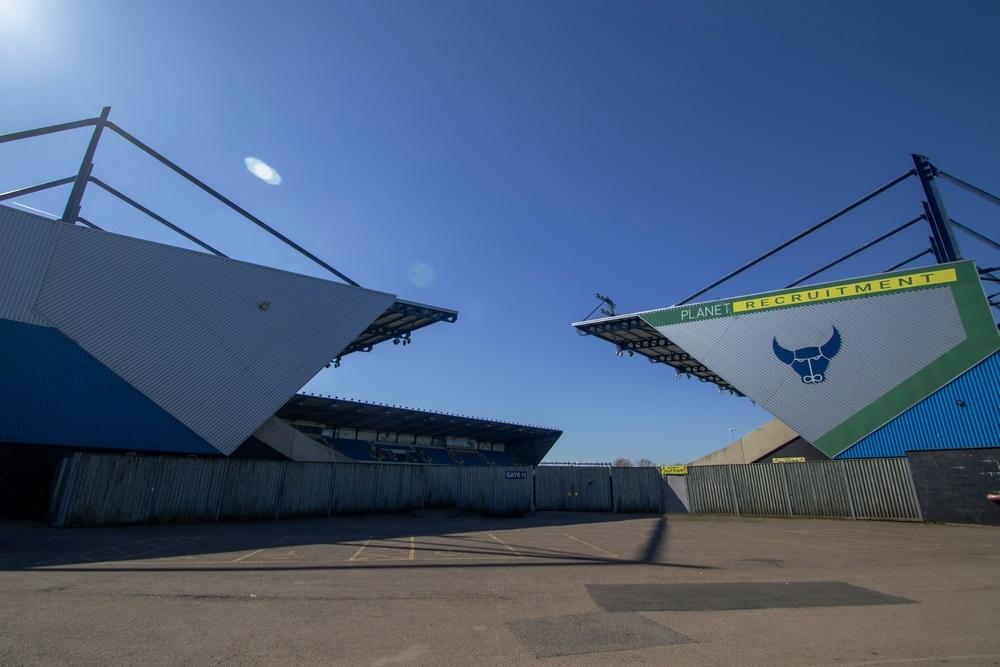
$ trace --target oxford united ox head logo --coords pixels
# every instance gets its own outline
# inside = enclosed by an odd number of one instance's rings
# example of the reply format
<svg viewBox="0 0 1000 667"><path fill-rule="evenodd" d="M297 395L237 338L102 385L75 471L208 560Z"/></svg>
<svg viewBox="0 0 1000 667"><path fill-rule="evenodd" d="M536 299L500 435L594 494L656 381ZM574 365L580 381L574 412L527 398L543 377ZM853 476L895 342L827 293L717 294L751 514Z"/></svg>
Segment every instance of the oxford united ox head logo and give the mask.
<svg viewBox="0 0 1000 667"><path fill-rule="evenodd" d="M789 350L781 346L775 337L773 341L773 350L776 357L782 362L792 367L800 375L802 383L809 384L815 384L823 382L826 378L826 372L830 362L839 352L841 345L841 337L837 328L833 327L832 335L826 343L817 347L805 347L794 350Z"/></svg>

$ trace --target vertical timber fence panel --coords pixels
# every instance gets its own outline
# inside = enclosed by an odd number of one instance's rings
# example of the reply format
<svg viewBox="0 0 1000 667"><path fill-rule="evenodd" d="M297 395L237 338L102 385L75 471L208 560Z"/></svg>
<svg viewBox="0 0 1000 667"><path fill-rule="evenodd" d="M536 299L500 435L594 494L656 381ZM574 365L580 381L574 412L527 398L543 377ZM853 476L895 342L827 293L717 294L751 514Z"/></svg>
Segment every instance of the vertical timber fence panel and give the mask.
<svg viewBox="0 0 1000 667"><path fill-rule="evenodd" d="M662 513L666 511L665 502L666 498L665 482L659 468L645 467L626 468L622 467L612 467L611 472L611 486L613 493L613 508L615 512L652 513Z"/></svg>
<svg viewBox="0 0 1000 667"><path fill-rule="evenodd" d="M575 511L612 511L614 507L612 495L610 469L606 467L548 466L541 466L536 469L535 502L536 510Z"/></svg>

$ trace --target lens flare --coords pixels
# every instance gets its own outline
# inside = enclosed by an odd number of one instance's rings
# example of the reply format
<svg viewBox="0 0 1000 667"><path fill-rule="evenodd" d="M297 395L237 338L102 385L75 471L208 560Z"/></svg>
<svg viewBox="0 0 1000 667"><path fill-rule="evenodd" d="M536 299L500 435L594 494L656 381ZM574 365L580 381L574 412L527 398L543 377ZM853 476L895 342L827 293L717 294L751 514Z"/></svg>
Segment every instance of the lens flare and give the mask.
<svg viewBox="0 0 1000 667"><path fill-rule="evenodd" d="M260 159L253 157L246 157L245 164L249 172L261 180L271 185L279 185L282 181L280 174L272 167Z"/></svg>

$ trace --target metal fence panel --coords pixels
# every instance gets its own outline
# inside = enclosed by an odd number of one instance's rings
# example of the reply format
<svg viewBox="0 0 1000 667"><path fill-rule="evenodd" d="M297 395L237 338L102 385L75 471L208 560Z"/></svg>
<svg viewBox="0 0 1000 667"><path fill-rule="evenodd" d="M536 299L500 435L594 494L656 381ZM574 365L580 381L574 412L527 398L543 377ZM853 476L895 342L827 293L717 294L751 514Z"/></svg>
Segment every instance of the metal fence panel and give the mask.
<svg viewBox="0 0 1000 667"><path fill-rule="evenodd" d="M71 492L63 496L64 505L59 512L61 525L99 525L107 523L125 524L145 522L148 513L151 495L156 475L156 459L98 454L85 456L75 455L72 470Z"/></svg>
<svg viewBox="0 0 1000 667"><path fill-rule="evenodd" d="M882 459L848 459L842 461L847 473L857 518L862 519L900 519L921 520L921 515L909 467L909 462L904 458L886 458Z"/></svg>
<svg viewBox="0 0 1000 667"><path fill-rule="evenodd" d="M650 467L639 467L631 468L617 467L611 469L611 484L613 492L614 512L648 512L663 513L665 509L665 482L659 469Z"/></svg>
<svg viewBox="0 0 1000 667"><path fill-rule="evenodd" d="M458 505L459 466L443 466L425 466L424 471L427 481L427 489L425 499L425 505L429 507L453 507Z"/></svg>
<svg viewBox="0 0 1000 667"><path fill-rule="evenodd" d="M805 464L782 464L781 471L786 477L792 511L795 516L832 517L852 517L851 502L841 462L833 461L819 461Z"/></svg>
<svg viewBox="0 0 1000 667"><path fill-rule="evenodd" d="M285 463L284 479L276 513L277 517L311 516L328 515L331 510L331 491L334 481L336 465L323 463L303 463L290 461Z"/></svg>
<svg viewBox="0 0 1000 667"><path fill-rule="evenodd" d="M738 514L735 492L729 466L720 465L716 466L693 466L689 468L688 480L687 484L690 504L690 511L696 513L727 514Z"/></svg>
<svg viewBox="0 0 1000 667"><path fill-rule="evenodd" d="M493 514L518 514L530 511L532 507L533 476L531 467L471 466L459 468L459 508L465 510L481 511Z"/></svg>
<svg viewBox="0 0 1000 667"><path fill-rule="evenodd" d="M535 505L538 510L574 511L614 511L609 468L601 467L542 466L536 469L535 484Z"/></svg>
<svg viewBox="0 0 1000 667"><path fill-rule="evenodd" d="M280 461L260 460L228 460L218 513L218 519L273 518L284 473L284 463Z"/></svg>
<svg viewBox="0 0 1000 667"><path fill-rule="evenodd" d="M779 465L771 464L731 465L737 496L738 507L740 515L775 516L786 516L790 514L785 488Z"/></svg>
<svg viewBox="0 0 1000 667"><path fill-rule="evenodd" d="M147 520L153 522L194 521L214 521L217 516L229 461L225 459L205 459L161 457L158 464L159 472Z"/></svg>

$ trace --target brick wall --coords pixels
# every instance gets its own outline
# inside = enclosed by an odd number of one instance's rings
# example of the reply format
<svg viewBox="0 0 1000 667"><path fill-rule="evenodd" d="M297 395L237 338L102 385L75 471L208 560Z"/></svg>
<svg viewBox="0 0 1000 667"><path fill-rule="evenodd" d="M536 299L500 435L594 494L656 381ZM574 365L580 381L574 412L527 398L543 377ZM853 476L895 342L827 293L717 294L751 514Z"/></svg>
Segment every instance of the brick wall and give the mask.
<svg viewBox="0 0 1000 667"><path fill-rule="evenodd" d="M1000 506L986 500L986 494L991 491L1000 491L1000 448L983 449L940 450L908 452L912 476L923 514L925 520L1000 525Z"/></svg>

